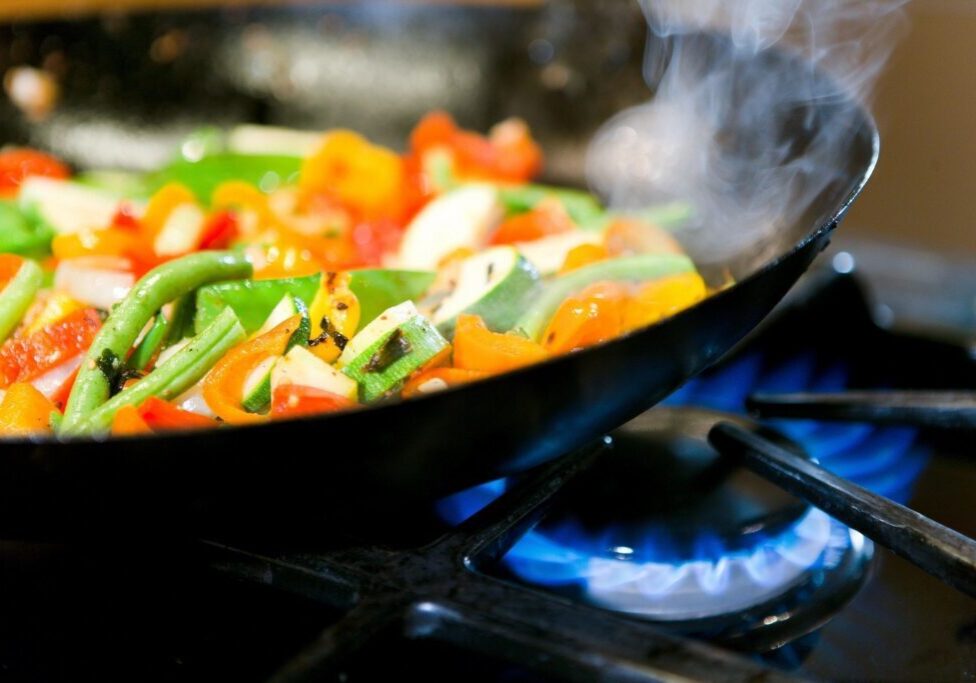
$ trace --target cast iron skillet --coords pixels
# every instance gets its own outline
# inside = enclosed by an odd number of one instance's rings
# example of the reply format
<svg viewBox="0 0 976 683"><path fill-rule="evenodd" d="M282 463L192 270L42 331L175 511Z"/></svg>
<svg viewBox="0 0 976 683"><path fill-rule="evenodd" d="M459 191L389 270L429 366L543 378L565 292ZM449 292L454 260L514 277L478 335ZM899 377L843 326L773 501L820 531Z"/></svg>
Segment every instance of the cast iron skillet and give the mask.
<svg viewBox="0 0 976 683"><path fill-rule="evenodd" d="M333 415L251 427L103 441L5 441L0 448L0 532L37 536L133 525L197 530L216 519L245 532L271 520L319 522L318 510L338 508L383 517L467 486L523 470L565 454L639 414L718 359L755 327L769 312L828 243L830 235L868 179L877 158L878 139L872 122L855 103L833 100L807 105L788 116L770 114L770 121L801 153L829 126L847 126L853 130L853 143L835 182L823 192L797 223L787 227L749 256L727 264L738 283L669 320L602 345L515 372L422 398ZM81 60L65 74L65 110L43 124L28 124L13 111L3 111L10 137L47 145L77 160L80 148L60 141L50 130L72 130L64 121L124 122L131 111L143 118L161 91L171 98L166 79L187 79L185 105L200 121L213 117L215 103L226 102L233 116L291 124L302 118L302 106L281 98L271 102L229 78L222 81L210 72L204 80L217 84L197 92L199 81L156 64L145 69L162 69L154 85L106 96L72 88L72 74L86 78L99 68L120 84L147 59L141 51L118 43L145 45L174 27L215 26L209 56L188 49L189 59L208 62L215 71L230 39L253 40L256 21L266 37L283 31L288 46L297 40L295 26L309 26L308 14L265 12L246 14L147 15L128 19L122 28L97 21L37 25L10 30L0 38L42 41L56 34L68 60ZM517 98L505 104L482 93L524 91L513 84L535 65L515 61L510 45L506 57L480 58L498 69L481 72L479 87L490 117L512 111L527 116L544 135L552 97L573 99L573 93L547 94L520 107ZM448 14L452 27L437 36L496 35L497 45L531 39L511 30L522 23L496 11L470 9ZM597 105L586 123L568 113L550 144L564 144L607 116ZM700 36L693 39L705 59L721 59L727 46L720 37ZM338 31L381 31L384 21L343 15ZM773 68L797 71L808 68L784 55L766 55ZM113 60L104 56L100 43L122 52ZM626 78L604 69L600 79ZM639 65L639 52L620 71ZM536 16L534 27L545 26L546 16ZM402 37L411 23L400 22ZM161 117L154 134L167 124ZM483 12L471 20L465 12ZM424 110L440 102L423 102Z"/></svg>

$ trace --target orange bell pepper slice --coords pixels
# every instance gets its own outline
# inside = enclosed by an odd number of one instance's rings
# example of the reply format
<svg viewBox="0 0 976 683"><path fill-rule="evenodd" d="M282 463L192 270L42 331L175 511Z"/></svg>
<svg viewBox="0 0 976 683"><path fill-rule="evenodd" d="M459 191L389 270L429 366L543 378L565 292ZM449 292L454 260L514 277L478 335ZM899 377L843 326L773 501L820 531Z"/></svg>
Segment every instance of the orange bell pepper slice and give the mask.
<svg viewBox="0 0 976 683"><path fill-rule="evenodd" d="M274 419L280 419L333 412L357 406L354 401L347 398L318 388L291 384L284 384L275 388L272 398L270 415Z"/></svg>
<svg viewBox="0 0 976 683"><path fill-rule="evenodd" d="M403 162L399 155L390 150L372 143L357 133L341 129L328 132L317 149L304 160L300 173L299 187L303 197L307 198L320 194L334 198L342 205L354 210L365 219L399 215L405 175Z"/></svg>
<svg viewBox="0 0 976 683"><path fill-rule="evenodd" d="M112 436L125 436L152 433L152 429L140 415L138 410L135 406L129 405L125 405L118 410L113 418L111 429Z"/></svg>
<svg viewBox="0 0 976 683"><path fill-rule="evenodd" d="M301 324L301 315L295 315L282 322L267 333L245 342L231 349L210 371L203 382L203 397L213 412L224 421L231 424L252 424L266 421L268 416L247 412L241 406L243 387L250 373L256 366L267 358L283 354L292 336Z"/></svg>
<svg viewBox="0 0 976 683"><path fill-rule="evenodd" d="M150 198L142 218L141 225L151 242L162 229L174 210L184 204L197 204L196 198L192 191L182 184L173 182L165 185L161 188Z"/></svg>
<svg viewBox="0 0 976 683"><path fill-rule="evenodd" d="M490 242L495 245L534 241L552 235L568 232L573 229L573 223L558 201L543 200L536 207L529 211L509 218L503 222L492 236Z"/></svg>
<svg viewBox="0 0 976 683"><path fill-rule="evenodd" d="M500 373L544 360L549 355L542 346L533 341L516 335L491 332L479 316L465 314L458 317L454 341L454 365L458 368L489 373Z"/></svg>
<svg viewBox="0 0 976 683"><path fill-rule="evenodd" d="M419 372L409 379L403 388L401 394L403 398L409 398L430 393L431 389L426 391L422 388L430 382L437 382L443 384L442 388L455 386L480 379L489 376L489 373L483 371L444 367L437 367Z"/></svg>
<svg viewBox="0 0 976 683"><path fill-rule="evenodd" d="M627 304L624 318L624 327L627 331L648 325L670 316L704 299L707 292L705 282L698 273L690 272L670 276L642 285L636 294Z"/></svg>
<svg viewBox="0 0 976 683"><path fill-rule="evenodd" d="M624 316L630 290L624 284L613 282L597 282L588 286L577 295L568 298L562 303L553 316L542 336L542 345L549 352L555 354L566 353L608 340L620 335L624 330Z"/></svg>
<svg viewBox="0 0 976 683"><path fill-rule="evenodd" d="M52 254L58 259L67 259L91 256L108 256L126 258L135 264L136 270L141 271L150 269L159 261L146 238L137 232L127 228L104 228L100 229L88 229L73 233L66 233L55 236L51 244Z"/></svg>
<svg viewBox="0 0 976 683"><path fill-rule="evenodd" d="M38 390L28 383L16 383L9 386L0 406L0 435L9 436L21 436L49 432L51 414L56 411L55 405Z"/></svg>
<svg viewBox="0 0 976 683"><path fill-rule="evenodd" d="M565 257L564 262L559 272L562 275L587 265L608 259L610 255L604 246L597 244L587 244L579 245L570 250Z"/></svg>
<svg viewBox="0 0 976 683"><path fill-rule="evenodd" d="M257 215L262 226L269 227L278 225L279 221L270 207L267 196L255 186L243 181L227 181L222 183L214 190L211 200L211 207L214 211L241 209L252 211Z"/></svg>

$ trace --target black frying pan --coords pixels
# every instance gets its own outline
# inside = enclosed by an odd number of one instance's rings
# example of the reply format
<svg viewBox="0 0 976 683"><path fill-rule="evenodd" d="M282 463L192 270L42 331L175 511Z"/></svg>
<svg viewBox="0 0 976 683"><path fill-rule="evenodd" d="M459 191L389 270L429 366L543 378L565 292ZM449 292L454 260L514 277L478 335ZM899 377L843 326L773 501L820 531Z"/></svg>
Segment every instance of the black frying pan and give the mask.
<svg viewBox="0 0 976 683"><path fill-rule="evenodd" d="M831 125L850 128L852 143L837 176L795 224L787 226L747 256L725 263L738 283L667 321L605 344L518 371L415 400L322 417L252 427L105 441L7 441L0 446L0 524L7 533L56 534L74 530L161 523L172 529L217 518L247 530L267 520L317 520L311 513L335 506L360 513L398 511L476 483L518 472L565 454L640 413L717 360L768 314L821 250L870 175L879 149L874 125L855 103L833 98L788 113L771 112L769 122L802 155ZM9 138L47 146L81 164L115 154L137 165L153 163L162 139L175 138L199 123L246 119L294 125L348 124L359 106L366 132L399 136L422 111L438 105L458 106L464 124L479 125L513 112L527 117L555 158L572 159L594 127L623 105L646 98L647 89L639 87L642 31L633 36L633 15L594 16L594 9L553 17L548 10L466 8L367 10L358 5L317 9L116 17L0 29L0 40L19 43L26 62L48 60L54 44L66 62L63 102L47 120L32 124L10 106L0 113ZM442 97L433 89L421 100L363 97L356 80L337 76L330 95L338 103L313 115L319 93L293 90L290 96L261 91L264 50L302 44L311 51L320 43L347 56L349 69L367 68L374 51L381 68L437 71L438 61L474 60L473 82L444 79ZM590 88L549 88L537 56L543 39ZM117 136L118 149L90 149L71 138L77 124L146 131L148 138ZM184 33L183 52L168 62L146 47L176 30ZM728 45L720 37L700 36L690 39L705 61L723 58ZM808 67L783 54L766 54L770 68L809 77ZM578 176L570 162L550 174L561 181ZM378 78L377 87L396 82L396 73ZM573 35L591 38L573 46ZM610 50L601 37L620 43ZM390 58L398 49L410 58Z"/></svg>

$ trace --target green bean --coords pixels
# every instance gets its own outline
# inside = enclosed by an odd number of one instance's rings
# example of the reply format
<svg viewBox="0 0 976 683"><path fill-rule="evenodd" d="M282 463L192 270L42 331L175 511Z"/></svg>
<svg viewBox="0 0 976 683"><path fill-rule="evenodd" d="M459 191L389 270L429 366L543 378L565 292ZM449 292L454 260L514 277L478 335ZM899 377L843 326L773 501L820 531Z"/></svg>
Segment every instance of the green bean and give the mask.
<svg viewBox="0 0 976 683"><path fill-rule="evenodd" d="M15 275L6 285L0 293L0 342L6 339L19 323L33 300L42 283L43 277L42 269L35 261L25 260Z"/></svg>
<svg viewBox="0 0 976 683"><path fill-rule="evenodd" d="M130 292L111 313L93 342L82 364L65 410L62 431L71 432L93 411L109 399L113 372L117 369L149 319L165 304L207 283L251 276L251 266L241 253L212 251L192 254L166 263L152 270L139 280Z"/></svg>
<svg viewBox="0 0 976 683"><path fill-rule="evenodd" d="M160 310L156 315L152 326L132 353L127 362L127 366L133 370L142 371L150 362L165 340L169 326L167 319Z"/></svg>
<svg viewBox="0 0 976 683"><path fill-rule="evenodd" d="M138 406L153 395L168 400L178 396L198 382L231 348L245 339L247 335L233 311L228 307L207 328L171 357L138 382L123 390L69 428L62 428L61 435L77 436L102 433L109 429L115 414L122 407L128 405Z"/></svg>

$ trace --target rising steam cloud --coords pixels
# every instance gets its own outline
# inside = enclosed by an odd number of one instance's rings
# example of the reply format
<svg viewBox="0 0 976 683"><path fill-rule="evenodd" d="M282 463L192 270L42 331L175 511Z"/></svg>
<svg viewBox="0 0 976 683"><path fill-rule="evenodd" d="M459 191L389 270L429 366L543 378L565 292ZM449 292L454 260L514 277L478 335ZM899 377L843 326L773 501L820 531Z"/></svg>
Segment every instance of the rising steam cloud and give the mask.
<svg viewBox="0 0 976 683"><path fill-rule="evenodd" d="M826 187L838 179L857 131L853 111L846 121L842 116L821 129L802 118L811 106L869 100L873 86L904 24L901 8L906 0L644 0L643 7L651 31L645 61L645 78L657 93L649 103L624 111L601 128L588 152L587 173L591 187L617 209L632 210L675 198L691 202L696 216L681 236L697 258L715 263L757 247L783 226L795 222ZM703 49L699 34L710 30L729 38L720 57ZM815 134L798 151L796 136L783 133L806 125ZM784 50L804 61L805 67L783 69L781 58Z"/></svg>

